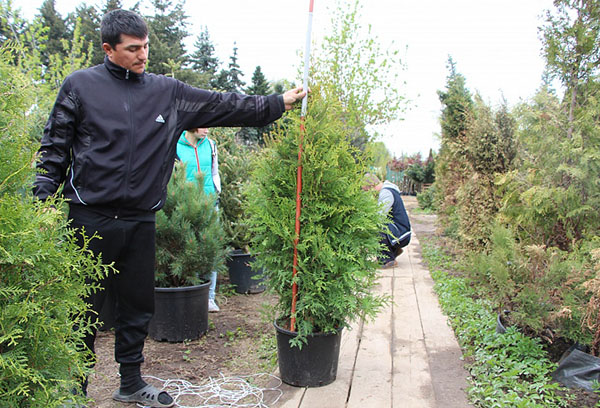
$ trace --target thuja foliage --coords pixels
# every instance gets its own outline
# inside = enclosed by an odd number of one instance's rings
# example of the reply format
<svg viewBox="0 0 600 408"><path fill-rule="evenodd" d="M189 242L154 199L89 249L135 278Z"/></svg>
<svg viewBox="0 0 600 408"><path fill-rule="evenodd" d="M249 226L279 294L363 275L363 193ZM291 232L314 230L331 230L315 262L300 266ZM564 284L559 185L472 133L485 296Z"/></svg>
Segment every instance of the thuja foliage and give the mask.
<svg viewBox="0 0 600 408"><path fill-rule="evenodd" d="M467 117L472 108L473 102L471 94L466 87L466 80L463 75L459 73L453 60L449 57L448 66L449 72L446 89L437 93L443 106L440 121L442 131L440 151L435 163L436 189L440 219L448 232L457 230L456 199L456 190L465 183L467 165L465 161Z"/></svg>
<svg viewBox="0 0 600 408"><path fill-rule="evenodd" d="M298 339L315 332L332 332L347 325L363 315L373 317L386 300L370 292L376 283L377 269L376 257L380 250L378 233L384 228L375 198L360 188L366 169L359 152L351 146L340 116L340 110L336 103L323 100L314 86L305 122L306 132L303 137L301 215L298 248L298 271L295 280L292 274L296 205L296 179L301 132L298 111L288 115L291 120L286 130L279 128L255 162L248 195L253 251L257 253L257 264L264 269L268 286L279 296L278 309L280 323L285 323L291 316L292 285L294 281L299 285L296 312Z"/></svg>
<svg viewBox="0 0 600 408"><path fill-rule="evenodd" d="M156 285L162 287L175 287L196 285L202 283L204 276L215 270L222 270L224 266L225 252L224 248L225 236L221 227L218 214L215 208L215 198L204 193L202 186L202 172L198 173L198 182L187 182L184 164L177 163L168 186L168 192L164 207L156 216Z"/></svg>
<svg viewBox="0 0 600 408"><path fill-rule="evenodd" d="M0 47L0 147L0 407L57 407L69 399L82 398L71 395L71 389L77 387L79 379L89 373L89 362L92 357L84 349L82 338L93 325L84 318L89 307L82 299L98 288L97 281L108 273L110 267L101 264L101 259L93 259L87 248L87 238L82 249L75 244L73 231L69 230L63 214L53 208L61 208L61 201L36 202L30 192L34 170L32 165L37 145L27 138L32 125L31 118L27 115L35 90L30 80L22 74L19 68L9 64L18 50L6 45Z"/></svg>
<svg viewBox="0 0 600 408"><path fill-rule="evenodd" d="M476 407L568 407L568 401L556 392L560 389L560 385L552 380L551 373L556 369L556 365L548 360L539 339L534 339L523 334L514 326L508 327L504 334L496 333L496 316L494 312L494 304L481 297L474 287L466 278L450 275L446 270L463 269L433 244L425 244L423 250L424 258L428 264L435 283L434 287L444 312L449 318L467 361L466 367L471 375L471 385L468 390L470 402Z"/></svg>
<svg viewBox="0 0 600 408"><path fill-rule="evenodd" d="M495 112L480 99L477 95L471 109L467 115L465 138L461 145L464 152L464 170L462 183L455 192L455 198L457 206L458 226L458 236L463 246L473 249L484 246L489 241L490 231L490 220L494 218L500 206L500 197L496 194L495 177L511 169L516 152L515 145L515 121L510 114L507 107L503 105Z"/></svg>
<svg viewBox="0 0 600 408"><path fill-rule="evenodd" d="M600 141L596 124L599 105L595 102L596 98L588 88L586 106L578 109L579 120L574 124L572 138L567 138L565 131L568 127L568 114L556 96L542 89L530 103L519 107L517 113L521 128L518 134L519 148L516 169L497 178L496 182L502 198L502 206L498 220L511 229L511 237L492 244L490 256L509 247L520 259L511 270L506 271L508 284L502 290L516 311L515 318L517 322L538 332L548 328L551 333L589 344L593 335L600 327L598 317L599 303L593 299L594 291L590 289L596 276L594 254L600 244L597 237L600 221L597 214L600 209L598 179L599 170L597 164Z"/></svg>
<svg viewBox="0 0 600 408"><path fill-rule="evenodd" d="M600 304L594 294L596 270L595 254L600 244L596 234L600 227L600 193L598 184L600 140L597 121L600 105L597 101L598 84L590 83L579 89L580 103L574 111L576 121L570 122L568 104L544 87L528 102L516 107L509 116L501 109L494 113L476 100L465 130L465 161L469 163L470 175L456 191L454 209L456 233L461 245L473 251L469 275L480 289L500 309L508 308L515 323L549 342L560 336L572 341L592 343L593 350L600 349ZM511 128L517 129L509 144Z"/></svg>

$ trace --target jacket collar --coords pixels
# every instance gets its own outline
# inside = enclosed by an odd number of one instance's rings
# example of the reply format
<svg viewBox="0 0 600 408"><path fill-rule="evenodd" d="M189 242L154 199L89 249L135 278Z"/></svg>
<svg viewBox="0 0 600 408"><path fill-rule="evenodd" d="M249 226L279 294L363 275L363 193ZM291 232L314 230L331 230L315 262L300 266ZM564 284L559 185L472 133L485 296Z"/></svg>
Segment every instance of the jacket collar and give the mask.
<svg viewBox="0 0 600 408"><path fill-rule="evenodd" d="M184 131L181 135L179 140L178 143L189 146L195 148L197 148L201 146L205 141L209 140L207 136L201 139L199 139L195 145L190 142L185 136L187 132L188 131Z"/></svg>
<svg viewBox="0 0 600 408"><path fill-rule="evenodd" d="M127 80L141 82L143 80L145 73L139 74L130 71L116 64L109 60L108 56L105 55L104 64L109 72L115 77L122 80Z"/></svg>

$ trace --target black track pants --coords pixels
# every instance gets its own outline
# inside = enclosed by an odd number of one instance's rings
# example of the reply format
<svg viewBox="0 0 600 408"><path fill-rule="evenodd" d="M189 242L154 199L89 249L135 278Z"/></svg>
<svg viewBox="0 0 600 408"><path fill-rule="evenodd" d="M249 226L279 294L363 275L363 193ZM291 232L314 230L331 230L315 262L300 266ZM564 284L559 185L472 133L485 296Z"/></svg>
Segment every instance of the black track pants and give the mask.
<svg viewBox="0 0 600 408"><path fill-rule="evenodd" d="M72 206L69 216L71 220L71 227L78 229L84 228L86 237L96 233L103 239L93 239L89 244L89 249L97 256L101 256L102 262L106 264L114 262L114 266L119 272L104 279L101 285L106 289L92 294L86 301L92 305L93 310L99 313L106 297L107 289L112 291L116 300L115 325L115 358L118 363L141 363L144 359L142 353L149 323L154 311L155 228L155 223L150 221L124 220L117 216L111 217L95 213L84 208L76 208ZM95 331L85 338L86 346L94 352L94 342L96 335ZM82 236L78 235L80 241Z"/></svg>
<svg viewBox="0 0 600 408"><path fill-rule="evenodd" d="M381 263L384 264L391 261L394 261L396 257L395 252L400 248L407 246L410 242L410 235L406 238L399 242L393 247L390 243L390 236L384 233L380 233L380 243L383 247L382 252L379 258Z"/></svg>

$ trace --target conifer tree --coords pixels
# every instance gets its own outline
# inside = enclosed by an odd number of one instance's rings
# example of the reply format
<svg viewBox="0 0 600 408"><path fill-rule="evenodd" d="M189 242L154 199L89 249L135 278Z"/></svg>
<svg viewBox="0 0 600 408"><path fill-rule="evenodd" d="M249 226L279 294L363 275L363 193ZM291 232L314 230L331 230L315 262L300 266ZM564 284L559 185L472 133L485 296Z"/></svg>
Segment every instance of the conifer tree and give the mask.
<svg viewBox="0 0 600 408"><path fill-rule="evenodd" d="M238 55L237 57L238 47L234 41L233 53L231 57L230 56L230 61L228 66L230 90L232 92L241 92L245 83L241 78L243 74L238 63Z"/></svg>
<svg viewBox="0 0 600 408"><path fill-rule="evenodd" d="M168 193L165 205L156 217L156 265L156 282L159 287L173 287L197 285L201 283L204 276L215 270L220 270L224 269L225 253L225 235L219 221L219 216L214 207L214 198L203 192L202 184L202 173L197 174L198 182L191 182L186 180L185 164L177 163L168 186Z"/></svg>
<svg viewBox="0 0 600 408"><path fill-rule="evenodd" d="M220 64L218 58L214 55L215 49L210 37L207 27L204 27L196 39L194 46L194 50L189 59L191 65L189 69L186 69L186 75L183 80L191 85L207 89L218 88L217 84L217 78L216 74Z"/></svg>
<svg viewBox="0 0 600 408"><path fill-rule="evenodd" d="M20 15L17 10L14 10L11 2L3 0L0 3L0 43L4 43L9 40L19 42L19 37L27 30L27 23Z"/></svg>
<svg viewBox="0 0 600 408"><path fill-rule="evenodd" d="M239 78L243 75L237 61L237 47L235 43L234 44L233 52L228 65L228 69L221 69L215 80L214 85L216 89L227 92L234 92L238 93L241 92L245 83Z"/></svg>
<svg viewBox="0 0 600 408"><path fill-rule="evenodd" d="M205 26L198 36L194 44L194 48L195 50L190 57L190 60L192 68L204 74L210 74L211 77L215 75L220 63L217 57L214 55L215 49L210 37L207 26Z"/></svg>
<svg viewBox="0 0 600 408"><path fill-rule="evenodd" d="M252 95L268 95L271 91L270 86L263 73L260 66L257 66L253 74L251 85L245 89L245 93ZM274 125L268 125L263 127L246 127L241 129L238 135L241 139L251 144L263 144L265 134L269 133L273 126Z"/></svg>
<svg viewBox="0 0 600 408"><path fill-rule="evenodd" d="M13 65L15 53L20 54L19 50L3 44L0 48L0 92L3 96L0 118L0 225L0 325L2 332L0 339L0 406L30 408L52 407L85 404L84 397L72 395L71 390L79 386L80 379L90 373L91 356L83 342L83 337L93 325L85 316L90 307L83 299L99 287L98 283L112 268L101 264L101 258L94 259L86 248L89 239L84 239L84 250L75 245L74 232L68 228L65 215L60 211L63 201L50 199L45 202L34 200L30 192L34 174L35 148L40 145L29 138L33 117L28 113L39 89L33 83L29 75L24 74L23 66Z"/></svg>
<svg viewBox="0 0 600 408"><path fill-rule="evenodd" d="M442 104L441 125L442 132L439 159L436 163L436 184L441 218L445 218L448 227L449 220L455 220L453 216L456 210L456 192L460 186L464 184L467 172L467 164L465 160L467 119L473 104L470 93L466 87L464 76L456 71L456 65L450 56L447 65L449 72L445 91L437 91Z"/></svg>
<svg viewBox="0 0 600 408"><path fill-rule="evenodd" d="M295 238L296 176L300 135L300 111L295 109L289 115L294 124L287 129L279 127L254 162L248 192L248 209L252 240L251 249L256 255L256 264L264 269L267 285L278 294L277 322L282 326L291 315L292 281L297 282L298 292L295 315L298 334L294 341L297 346L307 335L318 332L333 332L359 318L374 317L386 300L370 291L376 283L376 255L380 252L379 231L383 230L385 217L379 213L376 199L361 188L366 168L362 153L350 145L340 115L341 105L323 99L321 89L313 85L311 100L305 122L307 131L303 138L303 172L301 226L297 249L298 268L296 277L292 278L293 248Z"/></svg>
<svg viewBox="0 0 600 408"><path fill-rule="evenodd" d="M110 11L123 8L121 0L105 0L105 1L104 5L102 9L102 14L106 14Z"/></svg>
<svg viewBox="0 0 600 408"><path fill-rule="evenodd" d="M246 88L245 92L250 95L268 95L271 91L269 83L263 73L260 66L257 66L253 74L250 86Z"/></svg>
<svg viewBox="0 0 600 408"><path fill-rule="evenodd" d="M567 95L569 128L566 136L570 139L573 133L573 125L578 96L581 91L579 85L587 82L600 72L600 26L598 22L600 18L600 4L596 1L568 0L557 0L553 2L556 8L555 12L547 11L546 18L546 24L541 30L545 44L544 52L547 62L547 72L553 77L559 79L568 91Z"/></svg>
<svg viewBox="0 0 600 408"><path fill-rule="evenodd" d="M68 18L69 25L74 28L79 18L80 26L79 31L84 41L84 48L86 49L91 48L92 56L91 55L90 65L94 65L101 64L104 60L105 53L102 48L100 29L100 23L101 17L95 7L83 4L77 7L74 13L71 13Z"/></svg>
<svg viewBox="0 0 600 408"><path fill-rule="evenodd" d="M67 30L67 25L65 20L58 12L55 7L55 0L44 0L39 10L40 13L39 17L43 26L47 28L47 37L44 42L45 48L42 53L42 60L44 65L48 66L50 59L50 55L62 53L63 47L63 41L67 41L72 35L72 31Z"/></svg>
<svg viewBox="0 0 600 408"><path fill-rule="evenodd" d="M187 21L188 17L183 9L184 3L176 3L174 6L172 1L168 0L152 0L151 3L154 9L152 14L146 17L149 30L149 40L151 44L152 50L149 58L147 70L157 74L172 74L173 67L177 67L179 71L187 62L187 56L183 41L188 35L187 28Z"/></svg>

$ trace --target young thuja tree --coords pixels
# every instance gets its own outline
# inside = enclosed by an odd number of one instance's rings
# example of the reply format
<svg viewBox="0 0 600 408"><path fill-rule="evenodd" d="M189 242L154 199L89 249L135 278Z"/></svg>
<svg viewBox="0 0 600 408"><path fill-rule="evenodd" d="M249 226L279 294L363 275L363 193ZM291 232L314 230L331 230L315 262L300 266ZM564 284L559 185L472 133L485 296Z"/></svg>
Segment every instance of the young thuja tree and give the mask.
<svg viewBox="0 0 600 408"><path fill-rule="evenodd" d="M162 287L176 287L196 285L203 282L204 276L215 270L219 271L224 268L225 252L224 248L225 237L219 222L219 217L215 209L215 199L204 193L202 187L202 175L198 172L198 182L187 182L184 165L177 163L169 184L167 199L162 210L157 213L156 220L156 285Z"/></svg>
<svg viewBox="0 0 600 408"><path fill-rule="evenodd" d="M33 179L36 143L32 143L28 136L34 123L26 113L30 108L35 91L30 79L23 75L20 67L11 64L17 51L6 44L0 48L0 92L2 96L0 114L0 381L0 407L59 407L68 400L84 402L82 397L73 396L70 391L78 386L78 380L89 373L90 353L84 352L83 337L93 325L84 317L89 307L82 299L98 288L97 281L109 272L110 267L101 264L101 259L94 259L86 248L87 238L82 249L75 244L74 232L68 228L63 214L53 208L62 208L60 200L49 200L44 203L34 201L30 192Z"/></svg>
<svg viewBox="0 0 600 408"><path fill-rule="evenodd" d="M362 316L373 317L387 299L370 293L377 279L377 256L380 250L379 233L384 227L384 219L379 213L375 197L361 189L366 168L361 159L361 153L350 145L348 135L340 118L340 107L321 98L319 89L314 86L305 123L307 129L303 139L302 172L302 201L298 250L296 322L299 341L314 332L332 332L347 325L353 320ZM288 116L291 120L286 129L279 128L254 163L248 197L253 252L257 253L257 264L264 269L267 285L279 296L278 309L279 323L284 326L291 316L293 245L295 234L296 190L296 174L300 135L300 120L298 111L294 111Z"/></svg>

